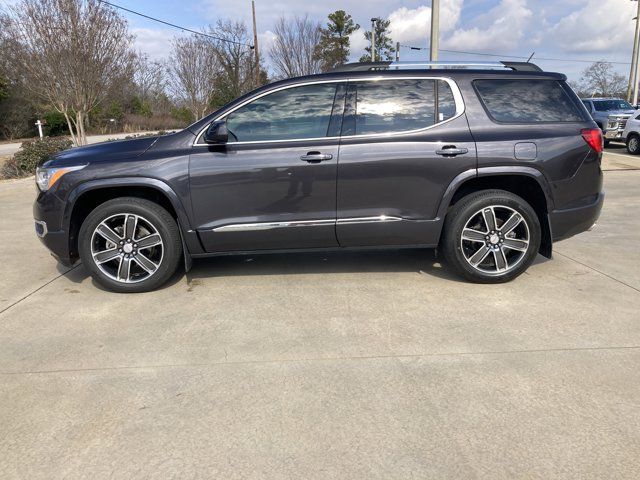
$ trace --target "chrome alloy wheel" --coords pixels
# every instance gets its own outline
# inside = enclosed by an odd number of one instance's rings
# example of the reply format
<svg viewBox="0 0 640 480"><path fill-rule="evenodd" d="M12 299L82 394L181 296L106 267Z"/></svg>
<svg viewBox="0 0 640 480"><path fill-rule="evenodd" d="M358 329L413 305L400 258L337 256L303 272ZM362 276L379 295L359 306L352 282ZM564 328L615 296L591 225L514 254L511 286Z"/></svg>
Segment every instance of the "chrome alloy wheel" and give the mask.
<svg viewBox="0 0 640 480"><path fill-rule="evenodd" d="M94 262L103 273L115 281L125 283L136 283L147 279L156 273L162 262L164 251L163 243L157 228L147 219L139 215L128 213L123 213L108 217L95 228L91 238L91 252Z"/></svg>
<svg viewBox="0 0 640 480"><path fill-rule="evenodd" d="M529 247L530 237L529 227L521 214L509 207L498 205L492 205L475 212L466 223L461 235L460 243L462 252L469 265L482 273L492 275L501 275L515 268L524 258Z"/></svg>
<svg viewBox="0 0 640 480"><path fill-rule="evenodd" d="M640 138L634 135L629 139L628 146L628 150L633 153L638 153L639 150L640 152Z"/></svg>

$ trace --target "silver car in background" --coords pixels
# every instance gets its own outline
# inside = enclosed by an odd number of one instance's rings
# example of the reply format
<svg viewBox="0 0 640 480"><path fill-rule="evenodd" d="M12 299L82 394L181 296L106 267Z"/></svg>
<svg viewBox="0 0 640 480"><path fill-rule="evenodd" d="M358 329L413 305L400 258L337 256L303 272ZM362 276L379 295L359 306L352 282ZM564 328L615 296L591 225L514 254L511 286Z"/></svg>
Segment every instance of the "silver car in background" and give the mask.
<svg viewBox="0 0 640 480"><path fill-rule="evenodd" d="M590 98L581 100L598 126L602 129L605 146L610 141L625 141L624 131L628 120L636 111L631 104L622 99L612 98Z"/></svg>

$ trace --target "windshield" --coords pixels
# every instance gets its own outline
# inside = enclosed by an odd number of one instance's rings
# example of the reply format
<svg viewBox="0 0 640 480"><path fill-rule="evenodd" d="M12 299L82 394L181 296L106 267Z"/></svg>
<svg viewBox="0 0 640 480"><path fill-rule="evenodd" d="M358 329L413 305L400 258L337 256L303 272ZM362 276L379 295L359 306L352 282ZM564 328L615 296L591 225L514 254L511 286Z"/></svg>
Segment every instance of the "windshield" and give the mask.
<svg viewBox="0 0 640 480"><path fill-rule="evenodd" d="M633 110L633 108L630 104L625 101L621 100L599 100L593 102L596 111L601 111L624 110Z"/></svg>

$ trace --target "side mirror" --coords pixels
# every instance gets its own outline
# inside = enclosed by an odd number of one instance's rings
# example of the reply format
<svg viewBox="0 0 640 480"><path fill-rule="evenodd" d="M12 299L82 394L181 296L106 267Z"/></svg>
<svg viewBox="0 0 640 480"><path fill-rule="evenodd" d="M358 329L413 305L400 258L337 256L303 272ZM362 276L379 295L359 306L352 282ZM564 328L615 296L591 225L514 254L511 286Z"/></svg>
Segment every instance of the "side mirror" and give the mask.
<svg viewBox="0 0 640 480"><path fill-rule="evenodd" d="M227 126L226 121L222 120L222 121L215 122L209 125L203 136L204 141L209 144L224 144L228 142L229 135Z"/></svg>

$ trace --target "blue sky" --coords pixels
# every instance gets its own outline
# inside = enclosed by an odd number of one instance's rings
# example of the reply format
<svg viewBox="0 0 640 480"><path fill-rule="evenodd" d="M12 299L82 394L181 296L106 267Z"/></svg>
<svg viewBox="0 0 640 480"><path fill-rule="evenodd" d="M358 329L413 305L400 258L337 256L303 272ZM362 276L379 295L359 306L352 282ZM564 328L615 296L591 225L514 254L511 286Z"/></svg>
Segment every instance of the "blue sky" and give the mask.
<svg viewBox="0 0 640 480"><path fill-rule="evenodd" d="M442 49L496 54L529 56L535 50L534 61L546 70L561 71L575 79L588 64L578 61L605 59L614 62L629 63L634 30L633 19L637 3L625 0L441 0L441 36L440 45ZM273 26L278 17L285 15L306 15L324 23L327 14L337 9L345 9L360 25L369 26L372 15L390 19L392 38L404 44L427 47L429 43L430 0L331 0L315 1L293 0L256 0L259 36L262 52L266 53L273 38ZM197 30L220 19L240 19L251 25L251 0L112 0L113 3ZM135 47L156 59L168 56L171 39L182 32L124 12L136 37ZM358 58L366 44L361 30L352 39L352 57ZM443 52L439 55L444 60L483 60L492 58ZM412 52L402 49L403 60L426 59L428 52ZM629 65L615 65L619 72L628 75ZM565 61L542 60L538 58L557 58ZM0 0L4 4L11 0Z"/></svg>

